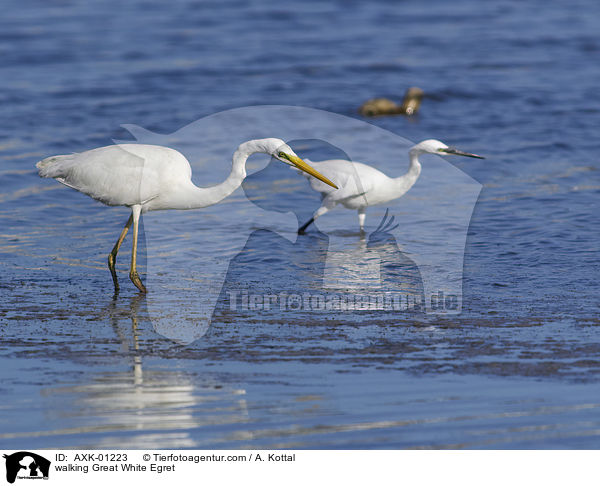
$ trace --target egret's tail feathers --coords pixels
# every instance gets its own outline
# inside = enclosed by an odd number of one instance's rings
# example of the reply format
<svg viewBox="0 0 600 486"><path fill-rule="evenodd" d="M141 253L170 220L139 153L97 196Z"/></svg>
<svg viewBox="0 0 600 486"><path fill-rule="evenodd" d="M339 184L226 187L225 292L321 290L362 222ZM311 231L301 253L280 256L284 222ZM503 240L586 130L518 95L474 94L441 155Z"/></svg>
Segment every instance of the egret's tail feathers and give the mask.
<svg viewBox="0 0 600 486"><path fill-rule="evenodd" d="M70 155L64 155L52 156L39 161L36 165L40 177L49 178L57 178L64 177L67 169L72 165L75 153Z"/></svg>

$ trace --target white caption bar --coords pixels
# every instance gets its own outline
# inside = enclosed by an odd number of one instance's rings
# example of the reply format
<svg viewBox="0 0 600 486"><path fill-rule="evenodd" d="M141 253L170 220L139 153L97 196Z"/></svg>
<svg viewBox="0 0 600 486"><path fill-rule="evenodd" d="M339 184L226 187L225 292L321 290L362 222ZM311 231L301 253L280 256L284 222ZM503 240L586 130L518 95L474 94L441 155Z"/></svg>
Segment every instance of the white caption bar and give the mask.
<svg viewBox="0 0 600 486"><path fill-rule="evenodd" d="M300 485L323 484L364 485L368 484L473 485L521 485L542 484L546 486L570 484L585 485L599 485L597 466L600 461L600 451L308 451L304 450L278 451L259 450L251 451L223 450L208 451L102 450L43 450L13 451L7 450L3 453L2 481L21 486L35 486L39 480L39 486L64 485L114 485L140 483L145 485L184 484L205 484L213 479L220 484Z"/></svg>

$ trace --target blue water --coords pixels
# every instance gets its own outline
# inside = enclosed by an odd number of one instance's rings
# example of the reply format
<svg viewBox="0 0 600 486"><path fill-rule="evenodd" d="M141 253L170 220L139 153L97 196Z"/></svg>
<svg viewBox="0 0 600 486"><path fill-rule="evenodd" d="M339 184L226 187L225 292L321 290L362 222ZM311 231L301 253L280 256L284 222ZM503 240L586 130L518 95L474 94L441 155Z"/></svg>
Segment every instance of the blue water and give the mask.
<svg viewBox="0 0 600 486"><path fill-rule="evenodd" d="M266 2L101 2L8 2L0 18L0 333L1 382L0 449L82 447L247 448L597 448L600 441L598 278L600 111L600 19L596 2L428 2ZM156 323L171 320L169 305L139 295L127 279L128 239L119 260L122 291L115 300L105 258L127 217L126 209L111 209L35 174L35 162L50 155L82 151L132 137L121 125L130 123L165 136L216 112L257 105L287 105L320 109L361 120L356 110L368 97L385 96L399 101L408 86L419 86L427 93L417 118L383 117L367 121L413 142L431 137L487 157L483 160L453 158L448 161L482 186L466 235L462 281L462 308L460 314L394 313L256 313L230 309L229 292L315 289L333 235L360 252L376 251L392 268L384 277L390 280L400 264L415 274L409 234L397 244L407 252L382 253L373 240L329 229L336 221L356 225L355 214L332 211L303 239L257 227L229 267L210 328L200 339L184 344L157 331ZM230 201L204 211L147 216L141 250L144 275L195 265L209 249L229 247L247 197L258 207L275 210L295 228L319 205L305 181L264 159ZM222 155L223 165L210 184L223 178L236 143L220 152L198 135L196 174ZM348 147L330 147L312 141L297 141L297 153L315 160L354 150L362 133L348 134ZM394 216L406 225L422 222L400 206ZM407 163L403 162L381 161L387 173L400 175ZM439 173L424 165L421 193ZM186 307L176 286L170 295L179 309ZM382 214L373 213L368 221L372 232ZM165 254L164 261L149 257L156 247ZM415 191L406 204L418 205L420 193ZM270 188L263 200L258 196L265 184Z"/></svg>

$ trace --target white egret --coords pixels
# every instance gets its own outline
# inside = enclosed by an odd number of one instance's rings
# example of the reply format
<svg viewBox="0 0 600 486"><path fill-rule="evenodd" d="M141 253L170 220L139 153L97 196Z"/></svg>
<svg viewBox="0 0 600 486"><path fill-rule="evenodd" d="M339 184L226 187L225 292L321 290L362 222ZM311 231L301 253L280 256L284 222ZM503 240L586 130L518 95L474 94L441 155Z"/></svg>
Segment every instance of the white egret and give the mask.
<svg viewBox="0 0 600 486"><path fill-rule="evenodd" d="M242 143L234 153L231 173L223 183L209 187L197 187L191 180L192 171L188 160L179 152L168 147L138 144L124 144L102 147L80 153L49 157L36 164L41 177L52 178L109 206L126 206L131 208L131 214L108 258L108 264L117 292L119 288L115 267L117 253L129 229L133 223L133 237L130 279L141 292L147 292L137 272L136 263L139 217L147 211L174 209L185 210L206 207L218 203L239 187L246 176L245 163L252 154L263 153L270 155L278 160L318 178L326 184L336 187L333 183L313 169L295 154L293 150L280 139L266 138Z"/></svg>
<svg viewBox="0 0 600 486"><path fill-rule="evenodd" d="M429 139L414 145L409 151L409 169L407 173L397 178L391 178L380 171L366 164L344 160L328 160L319 162L309 161L316 169L334 182L339 188L330 187L316 180L310 180L311 188L321 194L322 204L313 215L313 217L298 229L298 234L303 234L308 226L321 216L340 204L349 209L354 209L358 211L358 215L360 230L364 231L367 207L388 202L404 195L416 182L421 172L420 155L426 153L441 155L458 155L483 159L484 157L454 149L437 140Z"/></svg>

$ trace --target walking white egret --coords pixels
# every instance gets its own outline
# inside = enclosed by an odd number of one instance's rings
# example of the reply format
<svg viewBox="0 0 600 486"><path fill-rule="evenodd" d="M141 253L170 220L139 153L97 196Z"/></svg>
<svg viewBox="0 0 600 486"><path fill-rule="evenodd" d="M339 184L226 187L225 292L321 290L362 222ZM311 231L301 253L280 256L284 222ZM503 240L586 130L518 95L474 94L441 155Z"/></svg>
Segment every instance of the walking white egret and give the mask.
<svg viewBox="0 0 600 486"><path fill-rule="evenodd" d="M366 164L344 160L328 160L319 162L309 161L316 169L334 182L339 188L333 188L313 179L310 180L311 188L321 194L322 203L311 219L298 229L298 234L303 234L308 226L321 216L340 204L349 209L354 209L358 211L358 215L360 230L364 231L367 207L388 202L404 195L416 182L421 172L420 155L426 153L441 155L457 155L482 159L484 157L455 149L437 140L429 139L414 145L409 151L409 169L407 173L397 178L391 178L380 171Z"/></svg>
<svg viewBox="0 0 600 486"><path fill-rule="evenodd" d="M133 223L132 257L129 277L140 292L146 292L136 268L139 215L148 211L172 209L186 210L211 206L221 201L239 187L246 176L245 164L248 158L254 153L265 153L322 181L325 185L336 186L297 156L291 148L280 139L266 138L242 143L234 153L231 173L223 183L210 187L197 187L191 180L192 171L188 160L179 152L168 147L138 144L125 144L102 147L80 153L49 157L35 164L41 177L52 178L109 206L126 206L131 208L131 214L108 258L108 264L117 292L119 288L115 267L117 253L129 229Z"/></svg>

